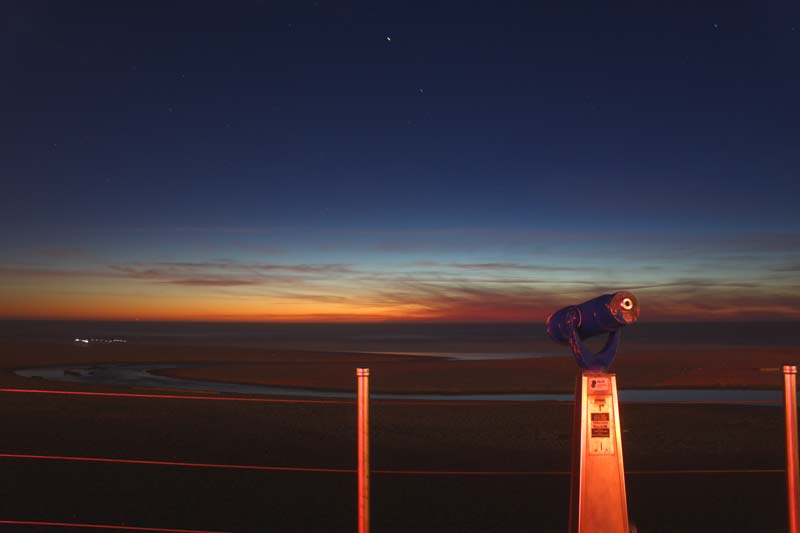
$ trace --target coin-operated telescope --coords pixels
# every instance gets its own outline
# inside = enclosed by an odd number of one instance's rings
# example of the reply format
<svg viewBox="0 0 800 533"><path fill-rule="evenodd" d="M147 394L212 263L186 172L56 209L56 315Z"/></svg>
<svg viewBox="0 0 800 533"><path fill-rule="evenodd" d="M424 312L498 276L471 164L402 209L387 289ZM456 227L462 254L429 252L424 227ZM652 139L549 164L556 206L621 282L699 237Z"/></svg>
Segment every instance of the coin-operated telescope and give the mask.
<svg viewBox="0 0 800 533"><path fill-rule="evenodd" d="M621 291L611 294L606 294L580 304L562 308L547 318L546 332L554 341L570 346L578 364L582 369L607 371L615 356L619 343L621 328L636 321L639 315L639 302L631 292ZM594 355L586 346L582 340L605 333L609 334L602 350Z"/></svg>
<svg viewBox="0 0 800 533"><path fill-rule="evenodd" d="M622 327L637 321L639 314L639 304L635 296L626 290L615 293L603 295L580 304L562 308L547 318L546 332L554 341L570 346L580 370L576 380L571 479L570 514L569 533L628 533L629 531L616 376L608 371L618 348ZM605 345L596 355L584 345L584 339L607 333Z"/></svg>

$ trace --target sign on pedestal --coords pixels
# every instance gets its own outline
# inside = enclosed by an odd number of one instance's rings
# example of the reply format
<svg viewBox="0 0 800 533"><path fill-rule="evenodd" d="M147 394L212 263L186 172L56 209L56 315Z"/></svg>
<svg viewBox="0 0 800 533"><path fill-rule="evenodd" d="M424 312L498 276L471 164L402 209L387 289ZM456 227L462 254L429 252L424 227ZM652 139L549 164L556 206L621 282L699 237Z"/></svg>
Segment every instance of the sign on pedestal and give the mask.
<svg viewBox="0 0 800 533"><path fill-rule="evenodd" d="M576 382L570 505L570 533L628 533L628 518L622 448L621 443L616 378L614 374L592 371L584 371L578 377Z"/></svg>

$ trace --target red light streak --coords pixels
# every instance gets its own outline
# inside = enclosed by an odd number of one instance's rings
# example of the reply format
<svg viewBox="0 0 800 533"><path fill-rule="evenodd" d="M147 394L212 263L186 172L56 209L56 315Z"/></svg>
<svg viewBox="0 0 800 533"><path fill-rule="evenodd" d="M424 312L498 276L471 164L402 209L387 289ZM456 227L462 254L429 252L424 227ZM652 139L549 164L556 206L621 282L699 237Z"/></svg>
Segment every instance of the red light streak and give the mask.
<svg viewBox="0 0 800 533"><path fill-rule="evenodd" d="M354 473L355 469L325 468L301 467L275 466L243 465L205 463L183 462L136 459L121 459L98 457L89 457L21 454L0 453L0 458L39 460L52 460L85 462L165 466L196 468L228 469L237 470L272 471L301 472L328 473Z"/></svg>
<svg viewBox="0 0 800 533"><path fill-rule="evenodd" d="M177 529L144 527L130 526L106 525L100 524L74 523L61 522L39 521L5 520L0 520L0 524L5 525L24 525L37 526L81 528L135 531L142 531L172 533L223 533L225 532L202 530Z"/></svg>
<svg viewBox="0 0 800 533"><path fill-rule="evenodd" d="M572 400L567 401L551 400L484 400L405 400L383 399L370 399L371 404L380 404L386 406L428 406L441 407L468 406L472 407L479 406L524 406L561 404L568 405L573 404Z"/></svg>
<svg viewBox="0 0 800 533"><path fill-rule="evenodd" d="M421 476L434 475L475 476L563 476L570 475L571 471L451 471L429 470L373 470L373 474L396 475L417 475ZM625 471L629 475L683 475L706 474L722 474L785 473L784 469L677 469L675 470L637 470Z"/></svg>
<svg viewBox="0 0 800 533"><path fill-rule="evenodd" d="M386 475L434 476L436 475L449 476L556 476L569 475L570 471L468 471L450 470L446 471L440 470L373 470L372 473Z"/></svg>
<svg viewBox="0 0 800 533"><path fill-rule="evenodd" d="M160 466L262 471L351 474L356 473L356 469L276 466L222 464L166 461L134 459L119 459L111 458L0 453L0 458L32 460L48 460ZM445 476L562 476L569 475L571 471L529 471L421 470L375 469L370 472L378 475ZM785 469L670 469L668 470L629 470L625 472L629 475L682 475L705 474L743 474L784 473Z"/></svg>
<svg viewBox="0 0 800 533"><path fill-rule="evenodd" d="M371 401L382 405L393 406L471 406L532 406L549 405L570 406L574 405L574 400L481 400L409 400L377 399ZM782 400L756 399L751 400L721 399L719 400L688 400L650 401L644 400L620 402L620 406L631 405L725 405L749 405L753 404L779 406Z"/></svg>
<svg viewBox="0 0 800 533"><path fill-rule="evenodd" d="M660 401L624 401L619 403L621 407L632 404L641 405L712 405L719 404L742 405L758 404L761 405L780 405L781 399L771 400L767 399L739 400L734 399L724 400L682 400Z"/></svg>
<svg viewBox="0 0 800 533"><path fill-rule="evenodd" d="M242 402L267 403L301 403L324 404L344 404L353 405L355 401L349 400L317 399L287 399L265 398L241 397L221 397L178 395L150 394L136 393L121 393L53 390L35 389L20 389L0 388L0 392L7 393L47 394L58 395L100 397L109 397L155 399L171 399L217 401Z"/></svg>
<svg viewBox="0 0 800 533"><path fill-rule="evenodd" d="M743 474L784 473L785 469L685 469L683 470L679 469L671 470L640 470L626 471L626 474L637 475L664 475L662 474L673 475L716 474Z"/></svg>
<svg viewBox="0 0 800 533"><path fill-rule="evenodd" d="M355 399L305 399L238 397L223 397L134 393L124 393L29 389L0 388L0 393L44 394L72 396L130 398L151 399L169 399L260 403L299 404L317 404L356 405ZM535 405L572 405L574 400L511 400L507 401L477 400L417 400L371 399L372 403L390 406L508 406ZM624 401L620 405L695 405L704 404L713 405L717 404L746 405L758 404L778 406L782 400L674 400L672 401Z"/></svg>

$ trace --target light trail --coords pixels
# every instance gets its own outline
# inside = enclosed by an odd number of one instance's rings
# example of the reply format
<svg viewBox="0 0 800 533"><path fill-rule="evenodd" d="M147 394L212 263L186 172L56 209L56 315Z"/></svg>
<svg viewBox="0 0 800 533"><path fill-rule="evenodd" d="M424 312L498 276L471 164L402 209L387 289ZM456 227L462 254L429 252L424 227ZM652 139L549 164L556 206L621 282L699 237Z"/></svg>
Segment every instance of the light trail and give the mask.
<svg viewBox="0 0 800 533"><path fill-rule="evenodd" d="M719 400L680 400L658 401L649 400L627 401L620 401L620 407L627 405L715 405L761 405L778 406L783 404L781 399L772 400L766 399L740 400L731 399Z"/></svg>
<svg viewBox="0 0 800 533"><path fill-rule="evenodd" d="M0 458L35 460L42 460L124 464L179 467L194 468L263 471L305 472L322 473L354 473L354 469L304 467L276 466L246 465L188 462L135 459L123 459L100 457L67 456L0 453Z"/></svg>
<svg viewBox="0 0 800 533"><path fill-rule="evenodd" d="M218 397L212 396L101 392L56 390L48 389L26 389L0 388L0 393L34 394L72 396L132 398L139 399L166 399L232 402L291 404L314 404L355 405L355 399L264 398L248 397ZM412 400L371 398L370 403L388 406L435 406L439 407L456 406L526 406L551 405L570 406L574 404L574 400L447 400ZM782 404L780 400L672 400L670 401L628 401L620 402L620 406L629 405L761 405L778 406Z"/></svg>
<svg viewBox="0 0 800 533"><path fill-rule="evenodd" d="M785 473L785 469L682 469L676 469L674 470L640 470L626 471L626 474L635 475L684 475L707 474L761 474L768 473L770 474Z"/></svg>
<svg viewBox="0 0 800 533"><path fill-rule="evenodd" d="M265 403L312 404L342 404L355 405L354 400L315 399L287 399L242 397L221 397L186 395L147 394L141 393L122 393L56 390L38 389L22 389L0 388L0 393L44 394L55 395L98 397L136 398L147 399L170 399L239 402Z"/></svg>
<svg viewBox="0 0 800 533"><path fill-rule="evenodd" d="M570 471L490 471L446 470L379 470L372 470L372 474L391 475L420 476L517 476L559 476L570 475Z"/></svg>
<svg viewBox="0 0 800 533"><path fill-rule="evenodd" d="M559 400L472 400L468 399L460 400L417 400L383 399L371 399L370 403L385 406L418 406L449 407L458 406L481 407L498 406L509 407L551 405L560 405L569 406L575 403L571 400L567 401Z"/></svg>
<svg viewBox="0 0 800 533"><path fill-rule="evenodd" d="M1 520L0 525L19 525L34 526L57 527L112 530L133 531L161 532L164 533L229 533L218 531L183 529L159 528L99 524L77 523L46 521Z"/></svg>
<svg viewBox="0 0 800 533"><path fill-rule="evenodd" d="M0 458L31 460L43 460L122 464L198 468L261 471L317 473L355 474L357 470L350 468L329 468L305 467L248 465L166 461L135 459L122 459L99 457L44 455L0 453ZM375 469L370 472L377 475L437 476L562 476L569 475L571 471L517 471L501 470L497 471L485 470L413 470L391 469ZM706 474L768 474L785 473L783 469L680 469L658 470L627 470L626 475L683 475Z"/></svg>
<svg viewBox="0 0 800 533"><path fill-rule="evenodd" d="M565 476L570 475L571 471L450 471L428 470L374 470L373 474L422 476L435 475L474 476ZM786 472L782 469L684 469L682 470L636 470L626 471L625 475L684 475L707 474L741 474L768 473L773 474Z"/></svg>

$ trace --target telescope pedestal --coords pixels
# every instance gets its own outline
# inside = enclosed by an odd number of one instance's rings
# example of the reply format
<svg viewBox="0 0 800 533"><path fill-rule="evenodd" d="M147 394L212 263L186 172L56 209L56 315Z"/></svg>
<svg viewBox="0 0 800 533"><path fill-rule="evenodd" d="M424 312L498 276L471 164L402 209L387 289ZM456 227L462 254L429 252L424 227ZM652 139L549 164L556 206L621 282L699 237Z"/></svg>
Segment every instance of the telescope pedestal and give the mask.
<svg viewBox="0 0 800 533"><path fill-rule="evenodd" d="M616 381L614 374L595 371L583 371L576 379L571 478L570 513L569 533L628 533L628 518Z"/></svg>

